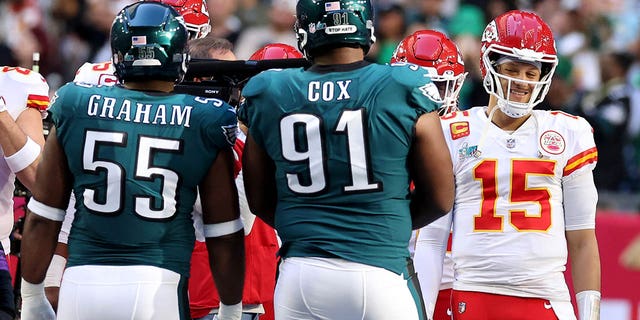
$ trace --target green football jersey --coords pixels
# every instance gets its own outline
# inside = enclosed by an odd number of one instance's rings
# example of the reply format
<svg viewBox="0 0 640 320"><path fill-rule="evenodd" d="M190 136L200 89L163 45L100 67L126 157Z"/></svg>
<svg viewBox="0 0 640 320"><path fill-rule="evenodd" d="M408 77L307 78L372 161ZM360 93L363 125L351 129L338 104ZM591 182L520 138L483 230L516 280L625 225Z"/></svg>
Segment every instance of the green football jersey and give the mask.
<svg viewBox="0 0 640 320"><path fill-rule="evenodd" d="M308 70L300 69L270 70L253 77L242 91L246 99L241 110L241 119L248 124L250 134L275 162L278 199L275 224L283 243L280 254L285 257L298 256L335 257L384 268L400 274L406 266L408 240L411 232L411 220L409 206L410 182L407 160L415 133L414 127L419 115L436 110L440 105L433 101L438 94L436 86L428 78L424 69L412 65L392 66L361 62L349 65L320 67L315 66Z"/></svg>
<svg viewBox="0 0 640 320"><path fill-rule="evenodd" d="M85 265L148 265L162 267L188 276L191 254L195 238L191 215L198 185L206 174L220 150L231 147L235 139L237 120L234 108L220 100L180 94L153 93L129 90L119 86L108 87L69 83L58 90L50 109L58 138L64 150L73 178L73 191L76 198L76 211L69 238L69 255L68 266Z"/></svg>

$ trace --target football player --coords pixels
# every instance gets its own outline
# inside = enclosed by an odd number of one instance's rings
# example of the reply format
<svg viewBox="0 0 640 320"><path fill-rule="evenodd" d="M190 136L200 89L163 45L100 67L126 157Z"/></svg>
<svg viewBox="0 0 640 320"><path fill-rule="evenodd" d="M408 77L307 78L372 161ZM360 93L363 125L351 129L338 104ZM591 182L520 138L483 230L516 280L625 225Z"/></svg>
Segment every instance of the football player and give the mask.
<svg viewBox="0 0 640 320"><path fill-rule="evenodd" d="M55 311L56 310L59 291L62 275L68 255L67 248L67 243L72 221L74 220L75 202L75 198L72 194L67 212L61 228L58 241L59 243L52 259L44 282L46 295ZM189 39L199 39L203 38L210 32L209 15L206 2L205 0L147 0L164 3L170 5L184 18L185 24L189 33ZM118 79L115 75L115 69L111 60L99 63L92 63L86 62L77 70L73 81L89 84L110 86L118 83Z"/></svg>
<svg viewBox="0 0 640 320"><path fill-rule="evenodd" d="M374 41L372 8L370 0L300 0L296 8L298 47L313 64L310 68L272 69L251 78L243 90L244 102L240 109L240 118L249 128L243 156L244 183L251 211L276 229L283 242L279 253L282 259L274 298L276 320L317 318L336 319L422 319L423 315L421 299L414 300L412 284L407 278L408 244L412 228L418 228L443 215L451 208L453 193L452 167L438 120L439 93L424 69L411 65L396 66L372 64L363 59ZM415 191L410 194L409 183L415 181Z"/></svg>
<svg viewBox="0 0 640 320"><path fill-rule="evenodd" d="M35 185L36 170L40 159L41 150L45 140L42 129L42 121L46 116L49 103L49 87L46 81L38 72L18 67L0 66L0 180L3 184L0 188L0 245L4 250L0 253L4 262L0 263L0 270L7 269L7 275L11 274L6 262L10 251L10 237L14 224L14 209L13 200L16 178L30 191ZM11 277L3 275L2 280L9 280L8 283L0 285L0 310L4 310L9 314L15 314L15 306L13 295Z"/></svg>
<svg viewBox="0 0 640 320"><path fill-rule="evenodd" d="M443 33L433 30L419 30L403 39L397 47L390 61L391 64L406 63L413 63L427 69L432 80L439 89L443 104L439 111L441 116L458 110L458 97L467 74L461 53L456 44ZM447 251L443 250L436 256L429 256L423 253L413 257L416 271L421 285L431 279L424 276L432 273L433 269L442 268L442 278L440 282L439 291L431 292L428 291L436 286L428 286L421 289L428 318L435 320L450 320L450 299L453 282L453 263L450 257L450 247L446 247ZM421 233L421 229L412 232L409 249L413 255L417 240L419 234L421 241L433 241L439 239L439 234L433 234L433 230L440 231L440 229L432 229L431 233ZM446 217L442 217L433 223L446 223ZM443 254L445 255L443 265L439 264ZM424 250L420 253L432 252ZM431 299L436 295L438 299Z"/></svg>
<svg viewBox="0 0 640 320"><path fill-rule="evenodd" d="M111 31L111 45L116 76L122 85L95 86L82 83L69 83L58 90L51 109L54 126L47 140L42 162L39 167L23 235L22 270L23 319L54 319L55 315L44 295L43 280L56 243L58 233L72 189L77 198L75 217L69 241L69 257L61 286L58 317L65 319L129 318L142 319L189 319L187 288L189 260L193 248L194 236L191 214L198 190L202 195L204 231L211 259L211 266L222 301L219 319L240 319L244 275L244 241L233 175L233 146L237 125L234 109L223 101L171 93L175 84L183 78L188 64L187 42L188 34L182 18L171 6L154 2L138 2L124 8L115 19Z"/></svg>
<svg viewBox="0 0 640 320"><path fill-rule="evenodd" d="M442 116L442 126L454 166L456 193L452 215L447 215L447 222L428 225L420 234L440 234L440 241L417 241L416 257L424 250L432 250L431 256L438 256L445 249L449 232L452 227L452 256L455 272L451 302L453 320L487 320L491 319L514 320L576 319L563 273L570 254L579 320L599 320L600 282L600 260L594 231L597 197L592 172L597 160L597 152L591 127L586 120L560 111L533 110L545 97L558 61L553 34L548 25L534 13L516 10L498 16L486 26L482 36L481 67L485 89L490 95L488 105ZM424 276L435 278L423 284L435 291L440 284L439 268Z"/></svg>

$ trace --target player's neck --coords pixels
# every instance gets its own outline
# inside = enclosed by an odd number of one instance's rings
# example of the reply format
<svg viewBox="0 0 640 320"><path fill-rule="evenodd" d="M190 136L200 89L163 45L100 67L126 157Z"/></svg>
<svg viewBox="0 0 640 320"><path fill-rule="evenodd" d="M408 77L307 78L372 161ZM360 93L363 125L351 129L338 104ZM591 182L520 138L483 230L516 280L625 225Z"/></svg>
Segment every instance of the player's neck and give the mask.
<svg viewBox="0 0 640 320"><path fill-rule="evenodd" d="M175 83L173 82L162 80L145 80L147 81L133 82L125 82L124 87L128 89L142 91L149 91L172 92L174 89Z"/></svg>
<svg viewBox="0 0 640 320"><path fill-rule="evenodd" d="M317 65L327 65L348 64L364 60L364 52L362 48L342 47L327 50L322 52L322 54L314 57L313 63Z"/></svg>
<svg viewBox="0 0 640 320"><path fill-rule="evenodd" d="M512 132L518 129L531 115L529 114L519 118L514 118L510 117L505 114L499 109L497 105L490 105L486 111L487 117L491 112L491 110L496 109L491 118L492 123L493 123L498 127L505 131L510 131Z"/></svg>

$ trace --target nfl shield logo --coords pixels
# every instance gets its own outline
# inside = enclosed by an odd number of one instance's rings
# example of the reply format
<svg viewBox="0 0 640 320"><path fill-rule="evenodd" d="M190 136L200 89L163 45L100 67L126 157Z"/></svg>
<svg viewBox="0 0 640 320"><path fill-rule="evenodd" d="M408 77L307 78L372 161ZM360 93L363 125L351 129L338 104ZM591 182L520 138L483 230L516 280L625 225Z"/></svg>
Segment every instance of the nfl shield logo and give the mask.
<svg viewBox="0 0 640 320"><path fill-rule="evenodd" d="M506 142L506 144L507 148L512 149L514 148L516 144L516 140L513 138L508 138Z"/></svg>
<svg viewBox="0 0 640 320"><path fill-rule="evenodd" d="M233 124L235 125L221 126L221 128L229 145L234 146L237 135L237 125Z"/></svg>
<svg viewBox="0 0 640 320"><path fill-rule="evenodd" d="M461 314L465 312L466 310L466 303L464 302L460 302L458 306L458 312Z"/></svg>

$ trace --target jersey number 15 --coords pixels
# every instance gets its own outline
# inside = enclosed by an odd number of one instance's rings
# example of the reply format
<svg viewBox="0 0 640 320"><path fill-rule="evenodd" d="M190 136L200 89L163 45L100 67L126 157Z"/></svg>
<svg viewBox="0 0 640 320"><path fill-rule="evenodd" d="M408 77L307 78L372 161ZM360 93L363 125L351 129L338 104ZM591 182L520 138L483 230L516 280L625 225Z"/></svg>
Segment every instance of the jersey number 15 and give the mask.
<svg viewBox="0 0 640 320"><path fill-rule="evenodd" d="M543 176L554 176L555 161L518 159L511 161L511 169L509 202L514 203L535 203L540 207L539 215L532 215L527 213L526 209L509 211L509 219L514 228L520 231L547 231L551 225L551 192L546 188L532 188L527 185L527 177L532 175ZM503 217L496 215L496 204L498 196L497 160L491 160L487 159L478 164L473 171L475 179L480 181L482 185L482 196L481 213L474 217L474 230L480 232L494 232L503 230Z"/></svg>

